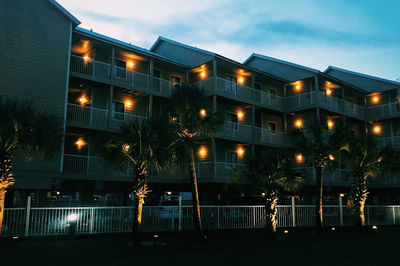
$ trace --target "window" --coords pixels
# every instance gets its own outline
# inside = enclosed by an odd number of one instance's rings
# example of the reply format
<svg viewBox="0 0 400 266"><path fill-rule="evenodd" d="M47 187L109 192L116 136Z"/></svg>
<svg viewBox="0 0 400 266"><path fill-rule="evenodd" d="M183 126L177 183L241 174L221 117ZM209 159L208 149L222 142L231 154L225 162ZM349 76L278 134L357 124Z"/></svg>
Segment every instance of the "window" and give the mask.
<svg viewBox="0 0 400 266"><path fill-rule="evenodd" d="M272 88L270 88L269 91L271 99L274 100L276 99L276 89Z"/></svg>
<svg viewBox="0 0 400 266"><path fill-rule="evenodd" d="M114 76L122 79L126 79L126 62L121 60L118 60L117 58L116 63L114 70Z"/></svg>
<svg viewBox="0 0 400 266"><path fill-rule="evenodd" d="M233 76L229 75L227 75L226 78L225 87L225 91L226 91L235 95L236 95L237 89L237 78Z"/></svg>
<svg viewBox="0 0 400 266"><path fill-rule="evenodd" d="M268 121L268 128L271 132L275 133L276 132L277 124L277 123L272 121Z"/></svg>
<svg viewBox="0 0 400 266"><path fill-rule="evenodd" d="M124 120L124 115L125 111L124 104L125 103L114 101L112 103L112 118L118 120Z"/></svg>
<svg viewBox="0 0 400 266"><path fill-rule="evenodd" d="M232 167L236 166L239 162L239 159L237 154L236 151L231 151L229 150L225 152L225 158L226 166L228 167Z"/></svg>
<svg viewBox="0 0 400 266"><path fill-rule="evenodd" d="M254 88L257 90L262 90L262 85L259 83L254 83Z"/></svg>
<svg viewBox="0 0 400 266"><path fill-rule="evenodd" d="M171 85L173 86L182 84L181 83L181 79L180 77L175 75L171 75L170 77Z"/></svg>
<svg viewBox="0 0 400 266"><path fill-rule="evenodd" d="M238 130L238 118L237 114L229 112L227 112L226 115L226 120L228 123L228 127L229 129Z"/></svg>

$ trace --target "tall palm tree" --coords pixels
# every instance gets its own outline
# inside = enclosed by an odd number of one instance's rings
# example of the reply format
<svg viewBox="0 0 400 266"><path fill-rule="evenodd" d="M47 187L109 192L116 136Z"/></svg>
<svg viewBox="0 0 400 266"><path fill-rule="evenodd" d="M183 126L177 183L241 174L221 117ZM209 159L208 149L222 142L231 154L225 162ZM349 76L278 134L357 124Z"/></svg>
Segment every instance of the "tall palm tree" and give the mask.
<svg viewBox="0 0 400 266"><path fill-rule="evenodd" d="M265 210L267 227L274 238L275 237L277 222L277 208L279 191L290 192L292 193L300 190L304 184L304 179L301 173L293 171L294 166L292 153L287 151L279 150L262 152L260 156L250 160L246 167L242 166L238 167L235 172L235 176L240 179L245 178L255 185L258 192L262 192L265 198Z"/></svg>
<svg viewBox="0 0 400 266"><path fill-rule="evenodd" d="M140 229L142 221L142 213L144 201L150 190L146 183L149 172L152 168L159 170L169 162L172 156L172 147L174 139L174 131L167 118L154 118L142 121L134 120L129 123L121 125L118 133L112 135L106 143L103 157L117 170L125 172L130 169L133 180L133 190L135 194L135 208L134 219L132 225L133 241L136 245L140 244Z"/></svg>
<svg viewBox="0 0 400 266"><path fill-rule="evenodd" d="M330 164L334 164L336 163L329 158L335 158L339 151L340 141L342 140L343 124L339 123L334 130L329 130L324 121L324 123L315 118L314 120L312 128L304 130L299 126L296 132L295 137L296 148L301 152L301 158L299 158L301 162L311 164L316 171L316 184L317 194L315 207L316 221L316 229L318 234L321 234L323 223L323 178L322 171Z"/></svg>
<svg viewBox="0 0 400 266"><path fill-rule="evenodd" d="M382 176L392 174L394 170L397 170L400 163L400 153L387 146L382 148L377 144L375 136L368 134L364 131L357 136L352 135L348 133L341 147L345 164L351 171L353 176L353 180L351 192L351 199L357 211L357 223L361 228L365 228L365 220L364 209L366 200L368 195L367 184L367 178L382 175Z"/></svg>
<svg viewBox="0 0 400 266"><path fill-rule="evenodd" d="M205 138L209 138L214 137L218 129L224 121L218 113L213 113L208 103L207 97L197 88L186 85L181 85L174 88L172 94L172 99L170 103L171 116L176 120L178 143L175 147L177 154L177 160L180 165L188 167L192 185L193 219L195 230L201 239L203 230L200 210L199 197L195 164L195 142L198 137Z"/></svg>
<svg viewBox="0 0 400 266"><path fill-rule="evenodd" d="M0 99L0 192L0 235L1 231L4 212L4 202L7 189L15 183L12 167L15 156L20 155L28 161L38 157L49 157L60 151L62 144L62 124L61 119L45 111L40 111L34 108L33 104L29 102L19 102L9 99Z"/></svg>

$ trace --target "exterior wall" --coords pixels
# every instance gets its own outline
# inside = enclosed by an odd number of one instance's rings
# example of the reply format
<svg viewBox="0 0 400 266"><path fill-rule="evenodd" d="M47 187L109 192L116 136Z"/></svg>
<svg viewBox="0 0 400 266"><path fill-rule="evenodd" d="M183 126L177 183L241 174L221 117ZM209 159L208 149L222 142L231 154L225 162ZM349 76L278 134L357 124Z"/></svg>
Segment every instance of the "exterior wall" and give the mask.
<svg viewBox="0 0 400 266"><path fill-rule="evenodd" d="M314 78L309 78L311 79L300 80L290 83L287 86L286 92L286 96L294 96L303 93L307 93L312 91L315 87Z"/></svg>
<svg viewBox="0 0 400 266"><path fill-rule="evenodd" d="M71 22L53 6L48 1L42 0L35 1L27 0L16 0L14 1L0 1L0 8L0 60L2 68L0 72L0 95L9 97L24 98L33 102L37 108L49 110L60 118L64 118L67 77L71 28ZM18 161L15 165L16 184L12 188L39 188L50 187L53 178L59 177L60 155L56 155L53 160L42 162L37 160L29 163Z"/></svg>
<svg viewBox="0 0 400 266"><path fill-rule="evenodd" d="M225 121L226 120L227 114L230 113L238 114L240 111L243 115L243 119L238 118L238 122L243 124L252 125L251 110L250 108L246 108L236 105L224 102L218 102L217 105L217 111L221 113L224 117Z"/></svg>
<svg viewBox="0 0 400 266"><path fill-rule="evenodd" d="M284 131L283 120L282 115L280 115L269 113L262 112L261 115L261 122L262 128L269 129L269 122L273 122L276 123L276 130L279 131Z"/></svg>

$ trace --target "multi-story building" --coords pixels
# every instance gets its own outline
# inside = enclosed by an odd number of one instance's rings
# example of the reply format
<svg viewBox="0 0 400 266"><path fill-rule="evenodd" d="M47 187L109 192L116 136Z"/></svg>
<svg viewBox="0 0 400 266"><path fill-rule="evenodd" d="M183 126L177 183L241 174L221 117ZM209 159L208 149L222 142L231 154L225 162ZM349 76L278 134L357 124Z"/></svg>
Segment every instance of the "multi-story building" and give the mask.
<svg viewBox="0 0 400 266"><path fill-rule="evenodd" d="M120 124L135 119L144 120L164 110L175 84L189 83L205 92L214 110L223 114L225 121L215 138L209 141L199 140L197 154L197 171L202 202L212 203L246 193L246 184L237 184L231 173L235 165L245 162L245 158L266 149L286 148L290 143L289 132L300 125L305 128L310 127L314 119L326 121L331 128L341 118L357 132L366 128L377 134L382 145L389 144L400 146L400 112L399 103L400 83L331 67L324 72L257 54L251 55L243 64L217 54L160 37L149 50L126 43L77 27L80 22L53 0L35 0L4 1L0 12L1 22L0 48L3 52L0 56L0 95L7 97L28 98L39 108L50 110L62 119L66 139L58 157L49 161L37 160L29 163L19 160L15 163L16 184L8 191L8 202L34 192L37 203L50 197L67 198L77 200L82 204L89 204L94 200L114 200L119 204L124 202L131 191L131 178L130 174L115 171L104 162L100 154L107 135L117 131ZM175 169L166 169L159 173L152 171L149 182L156 196L168 191L190 191L188 175ZM327 196L348 191L352 180L345 169L339 169L332 173L326 173ZM398 178L395 174L391 179L378 178L372 181L373 195L387 194L399 185ZM307 168L307 188L303 193L305 199L310 199L315 178L312 168Z"/></svg>

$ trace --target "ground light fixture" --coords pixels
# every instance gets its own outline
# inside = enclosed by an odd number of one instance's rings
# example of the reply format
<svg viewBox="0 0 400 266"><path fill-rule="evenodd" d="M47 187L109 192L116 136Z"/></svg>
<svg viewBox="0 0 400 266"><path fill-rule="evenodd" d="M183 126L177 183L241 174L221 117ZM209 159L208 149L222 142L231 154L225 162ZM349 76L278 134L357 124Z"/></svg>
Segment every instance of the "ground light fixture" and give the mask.
<svg viewBox="0 0 400 266"><path fill-rule="evenodd" d="M67 219L69 223L69 232L70 236L74 236L75 234L77 221L79 216L78 215L78 214L73 213L71 214L67 217Z"/></svg>
<svg viewBox="0 0 400 266"><path fill-rule="evenodd" d="M289 231L288 230L284 230L284 234L288 234Z"/></svg>
<svg viewBox="0 0 400 266"><path fill-rule="evenodd" d="M373 230L377 230L379 228L375 225L373 225L372 228Z"/></svg>
<svg viewBox="0 0 400 266"><path fill-rule="evenodd" d="M337 228L333 227L332 226L331 231L335 231L336 229Z"/></svg>

